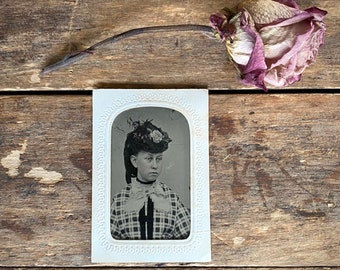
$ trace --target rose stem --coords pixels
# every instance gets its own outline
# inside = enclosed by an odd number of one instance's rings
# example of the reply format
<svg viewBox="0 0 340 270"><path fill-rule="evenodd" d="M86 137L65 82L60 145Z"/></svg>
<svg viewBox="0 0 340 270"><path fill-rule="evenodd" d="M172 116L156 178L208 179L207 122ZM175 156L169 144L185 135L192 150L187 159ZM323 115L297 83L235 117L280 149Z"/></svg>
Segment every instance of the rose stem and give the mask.
<svg viewBox="0 0 340 270"><path fill-rule="evenodd" d="M42 76L73 64L91 55L95 51L100 48L108 44L112 44L124 39L128 38L142 34L150 33L171 32L195 31L200 32L207 33L212 33L212 29L210 26L189 24L190 25L178 25L156 26L133 29L110 37L101 41L82 51L78 52L71 53L67 55L61 60L42 69L40 74Z"/></svg>

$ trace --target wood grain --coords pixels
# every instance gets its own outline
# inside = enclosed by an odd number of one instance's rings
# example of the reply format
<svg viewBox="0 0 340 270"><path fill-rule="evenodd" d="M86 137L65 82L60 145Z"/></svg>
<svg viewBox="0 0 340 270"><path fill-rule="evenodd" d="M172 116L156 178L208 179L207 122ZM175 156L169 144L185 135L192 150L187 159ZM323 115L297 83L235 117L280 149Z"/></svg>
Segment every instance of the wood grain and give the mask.
<svg viewBox="0 0 340 270"><path fill-rule="evenodd" d="M334 266L340 265L339 252L339 216L340 187L339 180L339 95L226 95L210 95L210 177L211 213L212 262L208 264L191 264L182 266L226 267L253 266L271 267ZM0 97L0 194L0 266L75 267L95 266L90 263L91 203L92 99L90 95L68 95L4 95ZM37 168L41 168L46 174L28 174ZM52 172L62 174L61 179L55 178ZM161 265L174 267L179 265Z"/></svg>
<svg viewBox="0 0 340 270"><path fill-rule="evenodd" d="M317 265L330 264L339 265L338 253L339 249L339 210L336 205L339 198L339 141L337 136L339 127L338 108L339 96L310 95L286 96L282 95L272 96L251 95L251 96L215 96L211 98L211 112L210 121L211 199L213 206L211 213L213 218L212 231L216 251L215 255L233 265Z"/></svg>
<svg viewBox="0 0 340 270"><path fill-rule="evenodd" d="M38 76L41 68L62 58L71 51L83 49L105 38L134 28L159 25L188 24L207 24L210 14L226 6L233 6L239 0L186 1L176 0L121 1L103 0L40 1L1 0L0 6L0 268L32 269L69 267L90 268L102 267L90 263L91 207L92 99L90 90L101 88L203 88L221 90L210 95L210 175L212 262L207 264L114 265L125 268L166 267L170 269L196 267L219 268L278 269L320 269L340 266L340 225L339 110L340 96L335 94L281 94L259 95L238 91L250 89L239 83L233 68L227 61L224 45L200 33L168 33L138 36L104 48L78 64L43 77ZM325 20L327 28L325 45L320 49L317 61L304 72L302 80L287 89L310 92L315 89L321 92L339 92L340 64L339 32L340 4L339 0L296 0L302 10L314 6L329 11ZM62 95L54 90L66 90Z"/></svg>
<svg viewBox="0 0 340 270"><path fill-rule="evenodd" d="M110 87L115 88L126 84L135 86L168 88L179 87L203 87L211 89L248 89L239 83L233 67L228 63L224 46L216 40L197 33L178 33L143 35L123 41L114 46L108 46L99 52L77 64L44 77L39 77L40 70L47 65L61 59L71 51L83 49L105 38L134 28L158 25L185 24L208 24L210 14L226 6L234 6L239 0L187 1L177 0L173 1L157 0L140 1L136 0L124 1L99 0L94 2L89 0L81 1L77 0L67 1L2 0L0 4L0 26L1 40L0 61L2 65L0 76L0 90L19 90L23 89L38 90L71 90L105 88ZM297 0L299 6L303 9L316 6L329 12L326 18L327 32L325 45L320 50L317 62L306 70L301 81L289 88L310 89L323 89L338 88L340 64L339 32L340 2L336 0Z"/></svg>

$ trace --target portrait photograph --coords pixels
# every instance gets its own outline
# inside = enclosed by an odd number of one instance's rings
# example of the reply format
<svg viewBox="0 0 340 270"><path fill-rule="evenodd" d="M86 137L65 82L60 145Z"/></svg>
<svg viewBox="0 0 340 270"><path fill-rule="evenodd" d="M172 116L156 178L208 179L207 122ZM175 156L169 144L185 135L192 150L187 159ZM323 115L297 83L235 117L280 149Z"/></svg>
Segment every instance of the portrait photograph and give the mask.
<svg viewBox="0 0 340 270"><path fill-rule="evenodd" d="M93 183L92 236L92 261L101 263L146 262L199 262L210 261L209 181L208 120L208 90L106 90L94 90L93 99Z"/></svg>
<svg viewBox="0 0 340 270"><path fill-rule="evenodd" d="M142 107L127 110L118 115L112 124L111 165L111 193L112 197L110 221L111 225L111 233L114 239L121 240L146 240L187 239L190 234L190 133L188 123L182 114L172 109L157 107Z"/></svg>

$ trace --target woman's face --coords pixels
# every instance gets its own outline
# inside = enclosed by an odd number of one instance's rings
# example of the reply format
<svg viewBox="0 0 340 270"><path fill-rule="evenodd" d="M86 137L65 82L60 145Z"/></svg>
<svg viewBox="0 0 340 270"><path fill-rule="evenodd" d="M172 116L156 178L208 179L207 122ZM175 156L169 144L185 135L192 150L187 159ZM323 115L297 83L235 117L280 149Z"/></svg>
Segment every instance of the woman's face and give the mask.
<svg viewBox="0 0 340 270"><path fill-rule="evenodd" d="M161 172L162 166L163 153L153 153L142 151L136 155L132 155L131 158L131 162L136 169L137 167L137 176L139 180L146 182L150 182L155 181Z"/></svg>

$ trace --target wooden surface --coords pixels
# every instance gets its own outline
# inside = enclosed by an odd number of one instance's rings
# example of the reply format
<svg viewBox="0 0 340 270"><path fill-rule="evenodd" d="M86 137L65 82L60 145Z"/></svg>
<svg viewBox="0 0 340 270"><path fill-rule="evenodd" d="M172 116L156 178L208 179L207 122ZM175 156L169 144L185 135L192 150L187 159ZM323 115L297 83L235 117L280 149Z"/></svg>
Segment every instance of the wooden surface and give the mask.
<svg viewBox="0 0 340 270"><path fill-rule="evenodd" d="M196 33L175 33L140 36L106 48L76 65L43 77L38 77L41 67L64 57L72 48L83 49L109 36L137 27L188 23L207 24L210 13L239 1L234 0L192 1L108 1L65 1L1 0L0 6L0 268L15 267L97 267L90 262L91 209L92 100L91 89L104 88L178 88L204 87L218 90L210 93L210 175L212 262L207 264L171 265L137 265L141 267L151 266L186 267L267 267L271 269L279 267L340 267L340 229L339 107L340 101L339 90L339 32L340 2L336 0L297 0L301 8L307 8L314 5L328 11L326 43L321 49L316 63L307 69L300 82L288 89L295 89L298 94L270 91L270 94L258 94L239 84L233 69L227 62L223 45L204 35ZM316 88L320 94L310 94Z"/></svg>
<svg viewBox="0 0 340 270"><path fill-rule="evenodd" d="M209 266L307 266L340 265L339 250L340 219L339 204L340 199L339 168L339 109L340 95L235 95L210 95L210 174L212 261ZM2 113L0 117L1 143L0 190L1 194L0 253L0 265L18 265L79 266L90 265L91 175L91 95L67 95L51 96L31 95L10 95L1 97L0 106ZM45 175L37 174L36 167L45 170ZM52 173L62 175L60 179L52 177Z"/></svg>
<svg viewBox="0 0 340 270"><path fill-rule="evenodd" d="M71 51L83 49L105 38L134 28L158 25L185 24L208 24L210 14L226 6L233 6L239 0L188 1L176 0L172 1L158 0L141 1L137 0L121 1L104 0L82 1L76 0L68 1L2 0L0 4L0 54L2 66L0 74L0 89L29 89L33 90L78 89L115 88L129 85L133 87L203 87L211 89L242 89L247 87L239 84L234 68L227 62L224 45L204 35L196 33L177 33L144 35L126 40L97 52L92 56L73 66L41 78L38 73L46 65L62 58ZM302 81L289 88L317 88L326 89L339 87L340 54L339 37L340 0L298 0L301 9L316 6L329 12L325 20L327 27L326 43L321 49L316 63L306 70Z"/></svg>

